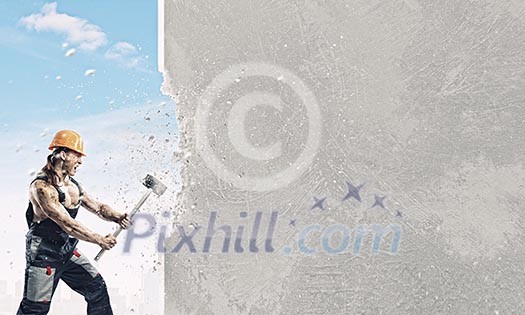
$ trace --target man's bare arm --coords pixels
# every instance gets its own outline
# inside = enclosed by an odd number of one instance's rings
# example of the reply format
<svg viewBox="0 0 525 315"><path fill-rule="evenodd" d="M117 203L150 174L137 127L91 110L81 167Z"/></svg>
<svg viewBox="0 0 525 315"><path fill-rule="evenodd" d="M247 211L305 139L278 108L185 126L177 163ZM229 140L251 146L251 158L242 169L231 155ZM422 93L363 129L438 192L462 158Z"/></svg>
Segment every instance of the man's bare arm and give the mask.
<svg viewBox="0 0 525 315"><path fill-rule="evenodd" d="M117 211L113 209L108 205L100 202L85 192L84 191L82 206L91 212L96 214L103 219L109 221L117 223L123 228L128 228L130 223L128 217L126 213L122 214Z"/></svg>
<svg viewBox="0 0 525 315"><path fill-rule="evenodd" d="M97 244L104 248L105 247L109 247L109 241L108 239L92 231L71 217L60 203L58 198L58 194L54 187L43 181L36 181L31 190L32 195L46 216L52 220L68 234L78 239Z"/></svg>

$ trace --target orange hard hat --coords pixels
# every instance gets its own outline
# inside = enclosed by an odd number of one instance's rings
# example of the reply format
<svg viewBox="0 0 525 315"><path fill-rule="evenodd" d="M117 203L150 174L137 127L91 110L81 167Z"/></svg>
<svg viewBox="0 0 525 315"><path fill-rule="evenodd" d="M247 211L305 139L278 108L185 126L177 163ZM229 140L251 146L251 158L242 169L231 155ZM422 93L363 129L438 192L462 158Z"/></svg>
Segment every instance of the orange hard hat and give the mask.
<svg viewBox="0 0 525 315"><path fill-rule="evenodd" d="M77 132L70 130L61 130L56 133L49 146L49 149L52 150L58 147L64 147L79 153L86 157L84 150L84 146L83 141L81 137Z"/></svg>

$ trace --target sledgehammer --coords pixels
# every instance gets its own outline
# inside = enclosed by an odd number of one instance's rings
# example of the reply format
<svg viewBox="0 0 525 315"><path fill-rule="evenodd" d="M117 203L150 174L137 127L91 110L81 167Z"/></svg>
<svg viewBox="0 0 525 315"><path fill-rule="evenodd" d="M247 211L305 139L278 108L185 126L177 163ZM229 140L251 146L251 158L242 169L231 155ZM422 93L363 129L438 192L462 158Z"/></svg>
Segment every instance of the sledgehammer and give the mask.
<svg viewBox="0 0 525 315"><path fill-rule="evenodd" d="M166 191L167 187L161 182L152 175L148 174L143 180L143 184L148 188L147 192L146 192L135 206L133 210L129 214L129 220L131 221L132 217L138 212L140 208L145 202L152 192L159 196L160 196ZM94 259L95 261L99 260L106 250L101 249ZM123 229L120 227L112 234L116 238Z"/></svg>

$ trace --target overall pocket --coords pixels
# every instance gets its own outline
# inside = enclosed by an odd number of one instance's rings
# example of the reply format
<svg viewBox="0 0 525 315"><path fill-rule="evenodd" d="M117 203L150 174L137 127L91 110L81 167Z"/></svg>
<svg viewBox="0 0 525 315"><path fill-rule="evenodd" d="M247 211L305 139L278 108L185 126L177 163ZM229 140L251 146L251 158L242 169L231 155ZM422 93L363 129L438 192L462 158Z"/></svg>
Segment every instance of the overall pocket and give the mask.
<svg viewBox="0 0 525 315"><path fill-rule="evenodd" d="M56 269L49 266L43 267L29 266L27 270L28 273L27 278L27 283L26 298L31 301L36 302L50 302L53 294L53 286Z"/></svg>

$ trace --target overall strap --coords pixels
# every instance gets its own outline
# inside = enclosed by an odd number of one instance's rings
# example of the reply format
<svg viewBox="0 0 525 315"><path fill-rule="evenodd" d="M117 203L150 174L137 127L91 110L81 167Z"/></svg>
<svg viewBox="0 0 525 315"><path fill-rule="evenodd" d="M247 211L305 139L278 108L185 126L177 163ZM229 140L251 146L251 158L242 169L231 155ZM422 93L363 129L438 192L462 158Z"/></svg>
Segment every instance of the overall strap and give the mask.
<svg viewBox="0 0 525 315"><path fill-rule="evenodd" d="M60 187L53 185L55 188L59 196L59 201L61 204L65 202L65 194L61 189ZM39 175L41 176L37 176L31 183L32 184L37 180L41 180L48 181L48 179L47 175ZM78 187L78 184L77 185Z"/></svg>
<svg viewBox="0 0 525 315"><path fill-rule="evenodd" d="M73 177L69 177L69 178L77 187L79 191L79 195L80 199L82 197L84 193L80 185Z"/></svg>
<svg viewBox="0 0 525 315"><path fill-rule="evenodd" d="M29 201L27 210L26 211L26 215L25 215L28 228L31 228L31 226L33 222L34 214L33 207L31 201Z"/></svg>

